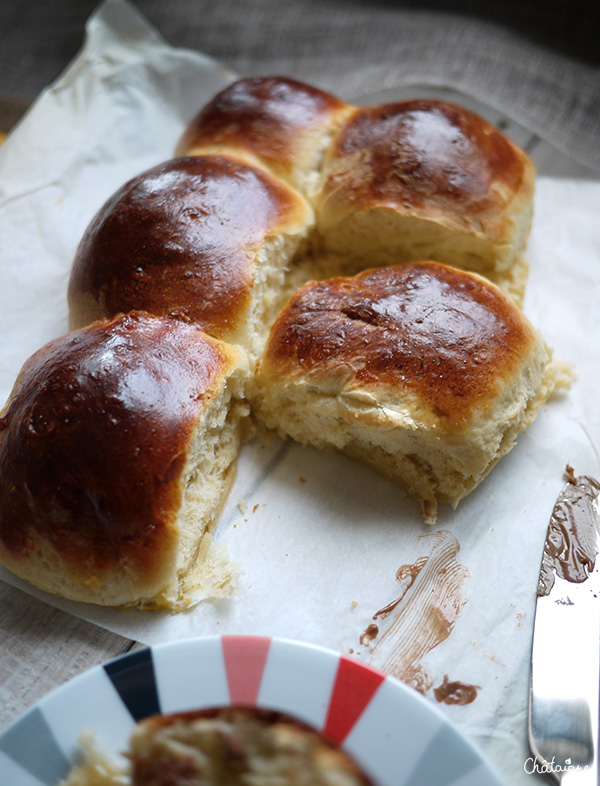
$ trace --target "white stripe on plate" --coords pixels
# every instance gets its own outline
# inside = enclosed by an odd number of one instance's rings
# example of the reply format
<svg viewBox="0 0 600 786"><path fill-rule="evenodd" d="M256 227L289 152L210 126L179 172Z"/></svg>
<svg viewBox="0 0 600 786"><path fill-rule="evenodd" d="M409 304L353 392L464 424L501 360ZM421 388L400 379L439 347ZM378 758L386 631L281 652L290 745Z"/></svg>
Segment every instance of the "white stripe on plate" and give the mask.
<svg viewBox="0 0 600 786"><path fill-rule="evenodd" d="M376 781L403 786L413 772L423 753L446 721L442 715L434 712L426 702L406 688L388 678L380 687L344 742L342 747L360 763Z"/></svg>
<svg viewBox="0 0 600 786"><path fill-rule="evenodd" d="M57 742L67 757L72 760L79 748L79 740L82 732L92 731L102 748L114 756L124 750L134 725L134 721L102 666L97 666L62 686L58 695L51 694L40 701L39 706L52 730Z"/></svg>
<svg viewBox="0 0 600 786"><path fill-rule="evenodd" d="M200 640L181 641L175 646L166 645L153 647L152 651L159 699L162 712L166 714L193 710L203 708L227 706L230 702L221 638L217 636Z"/></svg>
<svg viewBox="0 0 600 786"><path fill-rule="evenodd" d="M319 730L323 729L339 662L339 655L307 647L299 646L295 643L276 639L271 642L259 695L258 705L287 713Z"/></svg>

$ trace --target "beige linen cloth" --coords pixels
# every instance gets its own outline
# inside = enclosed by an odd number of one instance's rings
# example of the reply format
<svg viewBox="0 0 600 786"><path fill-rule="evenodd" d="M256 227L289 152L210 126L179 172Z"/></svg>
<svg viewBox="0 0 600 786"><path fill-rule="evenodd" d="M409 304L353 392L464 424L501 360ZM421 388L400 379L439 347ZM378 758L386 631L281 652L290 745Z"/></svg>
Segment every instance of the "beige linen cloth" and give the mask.
<svg viewBox="0 0 600 786"><path fill-rule="evenodd" d="M542 0L487 0L424 0L420 2L337 0L168 0L136 0L132 2L172 45L200 50L242 75L283 74L312 82L349 100L410 84L450 87L473 96L513 118L580 163L600 171L600 5L594 0ZM81 45L85 21L97 4L97 0L49 0L25 11L21 0L2 0L0 7L0 96L31 100L64 69Z"/></svg>

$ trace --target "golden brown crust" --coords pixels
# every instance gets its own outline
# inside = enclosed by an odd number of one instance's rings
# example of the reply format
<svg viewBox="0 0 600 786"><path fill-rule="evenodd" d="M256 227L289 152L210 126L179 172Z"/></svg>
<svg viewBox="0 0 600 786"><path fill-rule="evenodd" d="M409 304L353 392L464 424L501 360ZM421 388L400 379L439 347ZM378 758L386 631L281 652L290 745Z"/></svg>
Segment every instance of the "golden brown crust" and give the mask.
<svg viewBox="0 0 600 786"><path fill-rule="evenodd" d="M257 253L265 239L304 219L307 208L299 196L266 172L229 157L209 156L173 160L151 169L128 182L102 207L84 234L73 265L68 291L71 327L78 328L95 320L138 309L158 315L177 315L194 322L212 335L234 341L248 317Z"/></svg>
<svg viewBox="0 0 600 786"><path fill-rule="evenodd" d="M396 207L418 214L433 215L438 211L465 228L486 221L485 231L500 239L506 230L503 212L515 196L525 190L529 196L533 186L533 169L527 156L505 136L479 116L463 108L445 102L430 100L413 100L357 109L342 125L329 151L322 199L348 200L358 207Z"/></svg>
<svg viewBox="0 0 600 786"><path fill-rule="evenodd" d="M476 409L493 400L504 379L510 378L530 351L535 339L534 332L515 305L495 287L478 276L432 262L422 262L366 271L355 277L308 283L291 300L273 326L264 359L262 374L289 379L301 378L309 382L329 377L343 380L347 389L376 390L379 396L395 397L402 391L417 395L421 418L434 419L443 430L459 429Z"/></svg>
<svg viewBox="0 0 600 786"><path fill-rule="evenodd" d="M177 155L190 155L209 146L227 147L253 155L268 167L283 175L289 175L298 162L298 157L303 155L306 138L329 125L333 118L347 108L346 104L334 96L306 84L283 77L241 79L225 89L203 108L189 124L177 147Z"/></svg>
<svg viewBox="0 0 600 786"><path fill-rule="evenodd" d="M209 403L215 387L233 364L228 349L194 327L172 319L157 319L141 313L133 313L105 323L98 323L55 340L36 352L24 365L0 422L0 549L15 563L29 561L41 541L62 559L67 569L92 581L119 564L135 582L153 578L176 536L174 525L183 492L181 475L195 424Z"/></svg>
<svg viewBox="0 0 600 786"><path fill-rule="evenodd" d="M564 369L556 363L540 335L506 294L481 276L434 262L417 262L370 270L351 278L308 283L293 297L275 322L252 391L255 415L267 428L322 449L344 451L394 482L419 501L426 522L435 523L438 503L456 504L482 481L499 459L512 449L519 434L531 423L554 388L568 384Z"/></svg>
<svg viewBox="0 0 600 786"><path fill-rule="evenodd" d="M252 365L261 354L271 322L291 292L310 277L324 278L376 267L352 279L339 278L303 286L279 317L254 387L257 414L268 426L320 447L342 448L399 480L428 507L438 499L456 503L510 447L515 434L531 420L554 385L547 347L514 305L491 283L458 267L488 276L519 300L528 274L523 254L531 219L534 170L527 156L482 118L455 105L425 99L358 109L316 88L285 78L242 79L215 97L189 125L177 149L187 156L160 164L128 182L102 207L82 237L71 272L68 293L71 328L130 313L51 343L27 361L0 425L0 557L18 574L18 561L31 563L27 577L34 582L41 562L47 575L67 565L86 582L111 569L149 582L141 604L191 593L178 587L200 549L192 537L183 549L174 527L182 496L182 472L193 425L211 397L211 386L234 364L232 347L217 346L196 329L245 348ZM211 426L207 457L197 445L194 454L214 485L208 497L203 474L190 469L202 489L188 483L182 502L191 520L201 508L204 529L210 536L241 440L247 409L229 389ZM309 397L318 434L305 437ZM216 425L232 415L225 438ZM239 381L248 385L246 360ZM96 600L97 585L82 599Z"/></svg>

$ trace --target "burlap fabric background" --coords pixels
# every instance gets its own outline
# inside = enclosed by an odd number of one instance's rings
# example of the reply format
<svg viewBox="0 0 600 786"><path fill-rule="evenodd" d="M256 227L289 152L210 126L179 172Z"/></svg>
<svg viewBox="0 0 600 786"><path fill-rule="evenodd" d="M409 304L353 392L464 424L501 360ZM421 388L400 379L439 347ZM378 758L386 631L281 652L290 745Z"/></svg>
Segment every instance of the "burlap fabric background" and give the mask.
<svg viewBox="0 0 600 786"><path fill-rule="evenodd" d="M600 4L597 0L476 2L469 0L412 2L340 0L299 0L295 2L255 0L131 0L171 44L201 50L241 74L284 74L309 81L349 99L412 83L457 88L510 115L579 162L600 171ZM49 0L24 4L21 0L0 0L0 100L30 101L63 70L81 46L84 22L97 5L97 0Z"/></svg>

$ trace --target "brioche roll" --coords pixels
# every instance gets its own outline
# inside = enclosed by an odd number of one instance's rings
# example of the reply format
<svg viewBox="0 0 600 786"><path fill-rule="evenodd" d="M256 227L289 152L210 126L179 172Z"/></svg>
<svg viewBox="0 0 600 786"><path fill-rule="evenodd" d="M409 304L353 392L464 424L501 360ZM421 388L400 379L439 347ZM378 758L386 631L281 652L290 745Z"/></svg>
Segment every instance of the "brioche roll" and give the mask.
<svg viewBox="0 0 600 786"><path fill-rule="evenodd" d="M231 786L253 783L290 783L308 786L365 786L370 783L349 756L308 727L282 714L249 708L224 708L213 712L202 712L171 716L154 716L137 725L131 740L132 786L139 786L150 782L158 786L168 786L174 771L182 774L194 771L198 783L214 784L225 783Z"/></svg>
<svg viewBox="0 0 600 786"><path fill-rule="evenodd" d="M262 165L303 193L307 193L314 189L324 153L328 146L335 128L351 110L350 106L334 96L309 85L284 77L243 78L218 94L190 121L176 147L176 155L195 155L213 152L246 156L251 161Z"/></svg>
<svg viewBox="0 0 600 786"><path fill-rule="evenodd" d="M255 384L253 399L256 414L267 427L302 443L346 452L393 480L420 502L426 522L436 521L438 503L456 504L480 483L497 461L514 446L517 436L533 419L555 386L567 382L564 370L554 364L545 342L508 296L482 277L431 261L369 270L354 277L307 283L290 301L273 326Z"/></svg>
<svg viewBox="0 0 600 786"><path fill-rule="evenodd" d="M500 132L476 114L455 105L433 100L415 100L355 109L338 130L325 158L321 187L315 199L318 229L324 248L341 256L347 270L431 259L484 275L521 302L529 270L524 255L532 219L535 172L529 157Z"/></svg>
<svg viewBox="0 0 600 786"><path fill-rule="evenodd" d="M268 326L297 283L298 269L293 259L314 217L304 198L267 172L228 156L203 156L171 160L151 169L128 182L105 203L86 230L75 257L68 288L70 326L75 329L96 320L138 309L160 316L173 314L196 324L212 336L242 346L252 353L259 352Z"/></svg>
<svg viewBox="0 0 600 786"><path fill-rule="evenodd" d="M26 362L0 423L0 559L17 574L58 595L103 604L182 609L203 596L228 593L234 572L211 546L211 536L249 420L245 396L251 399L258 423L304 443L356 457L393 480L419 501L426 521L435 522L439 502L456 506L510 449L555 387L568 383L568 376L520 309L528 271L525 252L532 214L535 169L527 155L484 119L461 107L435 100L414 100L360 108L316 88L282 77L241 79L221 92L191 120L177 146L177 156L126 182L100 209L81 238L67 289L72 334L50 343Z"/></svg>
<svg viewBox="0 0 600 786"><path fill-rule="evenodd" d="M181 609L206 596L230 595L235 571L223 553L211 545L211 535L233 475L248 410L243 391L248 372L246 354L178 320L135 312L70 333L47 344L26 361L0 420L0 561L16 574L44 590L75 600L105 605Z"/></svg>
<svg viewBox="0 0 600 786"><path fill-rule="evenodd" d="M318 231L308 233L313 255L321 258L312 271L320 276L353 274L368 267L431 259L485 275L521 304L529 272L525 252L532 219L535 170L526 153L479 115L453 104L426 98L365 107L353 106L328 93L284 77L240 79L217 95L190 121L176 148L178 156L223 153L242 157L269 170L305 195L314 207Z"/></svg>

